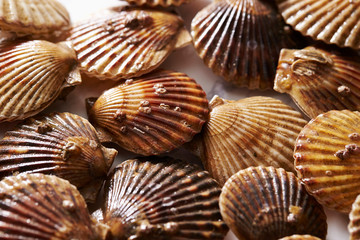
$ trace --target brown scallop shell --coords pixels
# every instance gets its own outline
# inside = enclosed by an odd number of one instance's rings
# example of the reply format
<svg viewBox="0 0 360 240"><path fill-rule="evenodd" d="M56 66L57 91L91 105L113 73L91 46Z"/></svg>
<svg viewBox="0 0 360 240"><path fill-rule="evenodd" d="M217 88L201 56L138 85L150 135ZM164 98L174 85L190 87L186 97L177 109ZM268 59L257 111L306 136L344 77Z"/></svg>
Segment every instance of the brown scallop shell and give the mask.
<svg viewBox="0 0 360 240"><path fill-rule="evenodd" d="M57 31L63 30L69 27L70 23L70 17L65 7L59 2L55 0L0 0L0 28L3 30L15 32L21 35L47 35Z"/></svg>
<svg viewBox="0 0 360 240"><path fill-rule="evenodd" d="M320 114L332 110L340 110L344 109L355 110L360 110L360 58L353 56L345 56L312 47L308 47L301 50L295 50L283 49L281 52L275 82L274 89L279 92L284 93L288 93L303 112L311 118L314 118Z"/></svg>
<svg viewBox="0 0 360 240"><path fill-rule="evenodd" d="M306 192L305 188L292 172L287 172L283 169L270 167L260 167L252 167L242 170L235 174L225 183L220 196L220 210L225 222L240 240L278 240L279 238L295 234L310 234L325 240L327 229L326 216L322 207L315 199Z"/></svg>
<svg viewBox="0 0 360 240"><path fill-rule="evenodd" d="M300 32L304 35L312 37L314 39L323 41L329 44L335 44L341 47L349 47L360 50L360 0L293 0L278 0L278 8L286 22L291 25L294 29Z"/></svg>
<svg viewBox="0 0 360 240"><path fill-rule="evenodd" d="M169 158L165 159L149 159L134 159L126 161L116 167L105 188L106 194L103 219L105 224L109 224L111 235L117 239L165 239L169 240L192 239L223 239L228 229L220 217L219 202L220 189L217 184L208 174L197 166Z"/></svg>
<svg viewBox="0 0 360 240"><path fill-rule="evenodd" d="M157 6L166 7L175 6L179 6L183 4L189 3L192 0L126 0L128 3L137 5L138 6L144 6L144 5L152 7L159 7Z"/></svg>
<svg viewBox="0 0 360 240"><path fill-rule="evenodd" d="M45 41L35 40L34 41L5 43L0 45L0 122L17 120L26 118L35 115L44 109L57 98L63 89L67 87L74 86L81 83L81 78L77 66L76 56L74 51L68 44L64 42L56 44Z"/></svg>
<svg viewBox="0 0 360 240"><path fill-rule="evenodd" d="M222 185L223 185L228 178L241 169L257 165L280 167L284 168L289 171L294 171L293 159L292 157L295 140L298 134L306 123L301 114L279 100L268 97L252 97L243 99L236 101L228 101L215 96L210 103L211 110L209 120L205 125L201 135L189 145L200 157L206 170Z"/></svg>
<svg viewBox="0 0 360 240"><path fill-rule="evenodd" d="M356 199L352 205L352 209L349 215L349 219L350 219L348 226L348 230L350 234L350 240L359 240L360 238L360 196L359 194Z"/></svg>
<svg viewBox="0 0 360 240"><path fill-rule="evenodd" d="M122 147L133 152L144 155L155 155L170 151L191 140L196 133L200 132L201 128L208 116L208 103L205 92L201 88L194 80L185 74L171 71L159 71L137 79L127 80L125 84L120 85L104 92L96 101L88 111L89 119L100 130L102 129L105 134L103 141L106 141L107 135L111 135L111 140L116 142Z"/></svg>
<svg viewBox="0 0 360 240"><path fill-rule="evenodd" d="M278 240L321 240L320 238L309 235L293 235L291 236L285 237Z"/></svg>
<svg viewBox="0 0 360 240"><path fill-rule="evenodd" d="M360 191L360 176L359 172L360 166L360 130L359 126L360 118L360 113L356 111L342 110L332 110L319 116L308 123L300 133L296 141L294 154L295 162L295 168L299 177L305 184L308 191L324 206L339 211L349 213L352 205Z"/></svg>
<svg viewBox="0 0 360 240"><path fill-rule="evenodd" d="M102 230L91 219L87 209L86 203L74 186L67 181L54 176L39 174L21 174L16 176L7 177L0 182L0 233L1 239L55 239L59 240L72 239L82 239L97 240L101 239Z"/></svg>
<svg viewBox="0 0 360 240"><path fill-rule="evenodd" d="M86 73L95 76L100 79L107 79L118 80L142 75L151 71L158 67L175 48L180 47L191 42L191 38L184 26L183 20L179 16L165 11L128 8L124 8L117 12L112 10L108 15L78 25L73 28L69 38L72 42L80 63L81 69Z"/></svg>
<svg viewBox="0 0 360 240"><path fill-rule="evenodd" d="M16 130L6 132L4 137L0 142L0 179L13 174L22 172L52 174L68 180L77 187L88 201L94 201L112 164L117 151L103 147L100 143L95 130L87 120L74 114L66 113L54 113L38 119L33 119L27 124L20 125Z"/></svg>
<svg viewBox="0 0 360 240"><path fill-rule="evenodd" d="M295 45L284 32L285 25L279 16L275 7L269 1L253 0L220 0L214 2L199 12L192 21L191 25L192 29L191 33L194 40L194 45L197 52L207 66L212 69L214 73L222 77L227 81L241 87L247 87L251 89L267 89L272 88L280 49Z"/></svg>

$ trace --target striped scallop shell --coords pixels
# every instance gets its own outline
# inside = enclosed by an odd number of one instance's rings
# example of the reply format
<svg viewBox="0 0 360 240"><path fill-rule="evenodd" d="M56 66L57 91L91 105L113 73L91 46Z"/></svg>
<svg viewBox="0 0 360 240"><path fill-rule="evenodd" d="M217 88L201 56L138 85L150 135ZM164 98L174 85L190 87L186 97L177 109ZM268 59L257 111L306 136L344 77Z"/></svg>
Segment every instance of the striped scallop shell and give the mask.
<svg viewBox="0 0 360 240"><path fill-rule="evenodd" d="M292 172L287 172L283 169L270 167L250 167L235 174L225 183L220 196L220 209L223 219L238 238L240 240L277 240L282 237L288 236L294 234L310 234L325 240L327 229L326 216L322 207L315 199L306 192L305 188Z"/></svg>
<svg viewBox="0 0 360 240"><path fill-rule="evenodd" d="M279 100L268 97L255 97L247 98L236 101L228 101L215 96L210 103L212 109L210 115L208 123L205 125L201 135L194 142L195 150L200 157L206 170L222 185L223 185L228 178L241 169L244 169L250 166L257 166L261 165L266 166L282 167L289 171L294 171L293 159L292 157L295 140L301 130L306 123L301 114Z"/></svg>
<svg viewBox="0 0 360 240"><path fill-rule="evenodd" d="M308 47L301 50L293 50L283 49L281 52L276 76L274 89L279 92L284 93L288 93L303 112L311 118L314 118L320 114L332 110L339 110L343 109L360 110L360 58L352 56L344 56L312 47Z"/></svg>
<svg viewBox="0 0 360 240"><path fill-rule="evenodd" d="M320 238L309 235L293 235L291 236L285 237L278 240L321 240Z"/></svg>
<svg viewBox="0 0 360 240"><path fill-rule="evenodd" d="M64 88L77 85L81 82L81 78L77 68L76 56L73 50L64 42L56 44L45 41L35 40L24 42L11 42L0 46L0 122L17 120L26 118L34 115L40 112L56 99Z"/></svg>
<svg viewBox="0 0 360 240"><path fill-rule="evenodd" d="M39 174L21 174L16 176L7 177L0 182L0 233L1 239L20 239L39 240L54 239L58 240L73 239L86 239L93 240L100 239L102 231L91 219L87 209L86 203L74 186L67 181L54 176Z"/></svg>
<svg viewBox="0 0 360 240"><path fill-rule="evenodd" d="M170 151L191 140L196 133L200 132L203 125L208 116L208 103L205 92L201 88L194 80L185 74L171 71L159 71L134 80L127 80L125 84L120 85L104 92L96 101L88 113L90 121L96 125L100 130L103 129L106 135L110 135L112 139L122 147L133 152L144 155L155 155Z"/></svg>
<svg viewBox="0 0 360 240"><path fill-rule="evenodd" d="M160 6L162 7L179 6L183 4L189 3L192 0L125 0L128 2L135 5L140 6L147 5L145 6L156 7Z"/></svg>
<svg viewBox="0 0 360 240"><path fill-rule="evenodd" d="M0 0L0 29L15 32L21 35L35 34L36 35L46 35L69 27L70 23L70 17L65 7L56 0Z"/></svg>
<svg viewBox="0 0 360 240"><path fill-rule="evenodd" d="M350 221L348 226L348 230L350 234L350 240L356 240L360 239L360 195L358 195L356 199L352 205L352 209L349 215L349 217Z"/></svg>
<svg viewBox="0 0 360 240"><path fill-rule="evenodd" d="M350 47L356 49L360 49L360 0L277 0L279 9L286 22L292 26L296 30L300 32L304 35L309 36L317 40L321 40L329 44L335 44L341 47Z"/></svg>
<svg viewBox="0 0 360 240"><path fill-rule="evenodd" d="M197 52L208 67L212 69L214 73L221 76L226 80L240 87L247 87L251 89L267 89L272 88L279 54L281 49L287 47L294 46L284 31L284 24L275 9L269 1L251 0L222 0L220 1L215 1L198 13L192 21L192 34L194 41L194 45Z"/></svg>
<svg viewBox="0 0 360 240"><path fill-rule="evenodd" d="M108 149L102 146L99 141L95 130L87 120L74 114L66 113L54 113L36 120L32 119L28 124L24 124L20 126L15 130L6 132L4 137L0 142L0 179L13 174L22 172L52 174L68 180L78 188L87 200L94 201L112 164L117 151L112 149Z"/></svg>
<svg viewBox="0 0 360 240"><path fill-rule="evenodd" d="M349 213L352 205L360 191L360 177L359 173L360 165L360 130L359 126L360 120L360 113L356 111L342 110L343 111L333 110L320 115L307 124L301 132L296 141L294 154L295 162L295 168L299 177L305 184L309 192L323 205L331 209L343 212Z"/></svg>
<svg viewBox="0 0 360 240"><path fill-rule="evenodd" d="M86 73L95 76L100 79L107 79L118 80L142 75L153 70L161 64L172 51L176 47L185 44L183 41L191 41L189 34L184 27L183 19L174 14L158 10L145 10L129 8L125 8L121 11L117 12L113 11L109 14L103 17L78 25L73 28L69 38L72 42L80 63L81 69Z"/></svg>
<svg viewBox="0 0 360 240"><path fill-rule="evenodd" d="M169 240L192 239L223 239L227 231L227 227L220 217L219 202L220 189L217 184L208 174L197 166L169 158L163 159L151 159L136 159L128 160L117 166L111 178L106 184L106 196L104 209L104 223L110 225L110 231L115 239L165 239Z"/></svg>

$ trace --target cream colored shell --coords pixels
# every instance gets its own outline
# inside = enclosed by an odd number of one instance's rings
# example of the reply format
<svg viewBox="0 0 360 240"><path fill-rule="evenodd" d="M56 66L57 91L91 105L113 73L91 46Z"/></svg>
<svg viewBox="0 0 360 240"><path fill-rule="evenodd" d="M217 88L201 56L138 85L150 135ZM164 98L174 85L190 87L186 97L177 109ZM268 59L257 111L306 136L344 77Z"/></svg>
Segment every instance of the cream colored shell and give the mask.
<svg viewBox="0 0 360 240"><path fill-rule="evenodd" d="M212 100L210 104L211 109L209 120L205 125L201 135L189 145L200 157L206 170L223 186L226 180L239 170L244 169L250 166L267 166L282 167L289 171L294 171L292 154L296 137L306 123L301 114L279 100L268 97L254 97L242 99L235 101L230 101L222 99L216 96Z"/></svg>
<svg viewBox="0 0 360 240"><path fill-rule="evenodd" d="M72 48L64 42L56 44L45 41L35 40L34 41L5 43L0 46L0 122L19 120L37 114L53 102L65 87L74 86L81 83L81 78L77 66L76 55Z"/></svg>
<svg viewBox="0 0 360 240"><path fill-rule="evenodd" d="M46 35L69 27L70 23L70 17L65 7L56 0L0 0L0 28L3 30L12 31L21 35L25 34Z"/></svg>

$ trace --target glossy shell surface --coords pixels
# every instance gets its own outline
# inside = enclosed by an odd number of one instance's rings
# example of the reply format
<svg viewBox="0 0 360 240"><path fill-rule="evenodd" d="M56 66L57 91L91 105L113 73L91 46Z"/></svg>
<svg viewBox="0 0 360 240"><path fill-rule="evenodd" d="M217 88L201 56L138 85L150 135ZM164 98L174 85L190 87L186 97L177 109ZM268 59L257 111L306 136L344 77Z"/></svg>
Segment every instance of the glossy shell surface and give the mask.
<svg viewBox="0 0 360 240"><path fill-rule="evenodd" d="M309 235L293 235L291 236L285 237L278 240L321 240L320 238Z"/></svg>
<svg viewBox="0 0 360 240"><path fill-rule="evenodd" d="M348 230L350 234L350 240L356 240L360 239L360 195L358 195L356 199L352 205L352 209L349 215L349 219L350 219L348 227Z"/></svg>
<svg viewBox="0 0 360 240"><path fill-rule="evenodd" d="M163 11L157 10L145 10L130 8L125 8L118 11L109 11L107 15L79 24L72 29L70 39L73 44L79 60L81 68L85 73L95 76L100 79L107 79L118 80L142 75L153 70L161 64L173 49L191 41L189 33L185 30L183 20L177 15Z"/></svg>
<svg viewBox="0 0 360 240"><path fill-rule="evenodd" d="M0 142L0 179L10 175L23 172L30 173L40 173L56 175L60 177L68 180L78 188L87 200L94 201L105 179L117 152L116 150L103 147L100 143L95 130L87 120L74 114L66 113L55 113L36 119L32 119L26 124L22 124L15 130L6 132L4 137Z"/></svg>
<svg viewBox="0 0 360 240"><path fill-rule="evenodd" d="M278 240L279 238L295 234L310 234L325 240L327 229L326 216L322 207L314 198L307 193L304 187L292 172L287 172L283 169L268 167L250 167L235 174L227 181L222 190L220 197L220 209L224 220L230 228L240 240L261 240L265 239L274 240Z"/></svg>
<svg viewBox="0 0 360 240"><path fill-rule="evenodd" d="M185 163L179 160L168 159L141 159L128 160L117 166L111 178L107 183L105 188L107 192L104 210L104 223L109 224L111 232L116 239L165 239L169 240L192 239L223 239L227 231L227 227L221 219L219 207L219 201L220 189L217 184L207 173L194 165Z"/></svg>
<svg viewBox="0 0 360 240"><path fill-rule="evenodd" d="M356 111L342 110L343 111L333 110L319 116L308 123L300 133L296 141L294 154L295 162L295 168L299 177L305 184L309 192L324 206L342 212L349 213L352 205L360 191L360 177L359 173L360 165L360 130L359 126L360 118L360 113Z"/></svg>
<svg viewBox="0 0 360 240"><path fill-rule="evenodd" d="M270 1L250 0L222 0L220 1L215 1L198 13L194 18L191 25L195 48L197 52L207 66L212 69L214 73L222 77L226 80L240 87L247 87L251 89L267 89L272 88L280 49L295 45L285 33L284 24Z"/></svg>
<svg viewBox="0 0 360 240"><path fill-rule="evenodd" d="M46 35L56 31L62 30L68 28L70 24L70 17L65 7L56 0L0 0L0 28L3 30L15 32L22 35L32 34L39 35Z"/></svg>
<svg viewBox="0 0 360 240"><path fill-rule="evenodd" d="M80 74L77 69L76 55L74 51L64 42L56 44L45 41L37 40L24 42L11 42L0 44L0 122L18 120L32 116L40 112L56 99L64 88L77 85L81 83L81 79Z"/></svg>
<svg viewBox="0 0 360 240"><path fill-rule="evenodd" d="M283 49L281 52L276 76L274 89L279 92L284 93L288 93L303 112L311 118L314 118L320 114L332 110L340 110L344 109L355 110L360 110L360 57L351 56L344 56L317 48L310 47L300 50L293 50Z"/></svg>
<svg viewBox="0 0 360 240"><path fill-rule="evenodd" d="M91 240L100 239L100 231L91 219L87 209L86 203L76 188L67 181L54 176L39 174L21 174L16 176L7 177L0 182L0 234L2 239L18 239L41 240L50 239L54 240L77 239L87 239Z"/></svg>
<svg viewBox="0 0 360 240"><path fill-rule="evenodd" d="M296 30L300 32L304 35L309 36L317 40L321 40L329 44L335 44L341 47L350 47L356 49L360 49L360 0L334 0L330 1L326 0L277 0L279 9L285 21L289 24Z"/></svg>
<svg viewBox="0 0 360 240"><path fill-rule="evenodd" d="M201 135L196 137L196 139L190 144L193 149L200 157L206 170L222 185L224 184L227 179L240 170L252 166L268 166L281 167L290 171L294 171L293 159L292 155L296 137L306 123L301 114L279 100L267 97L252 97L243 99L236 101L228 101L215 96L210 103L211 110L209 120L205 125Z"/></svg>
<svg viewBox="0 0 360 240"><path fill-rule="evenodd" d="M185 4L191 1L192 0L126 0L127 2L140 6L144 6L142 5L153 7L162 6L160 7L178 6Z"/></svg>
<svg viewBox="0 0 360 240"><path fill-rule="evenodd" d="M127 80L125 84L120 85L104 92L96 101L92 107L88 111L90 121L100 129L101 128L117 143L122 147L133 152L144 155L156 155L161 153L170 151L191 140L194 135L200 131L208 116L208 103L205 93L197 83L193 79L182 73L170 71L159 71L137 79Z"/></svg>

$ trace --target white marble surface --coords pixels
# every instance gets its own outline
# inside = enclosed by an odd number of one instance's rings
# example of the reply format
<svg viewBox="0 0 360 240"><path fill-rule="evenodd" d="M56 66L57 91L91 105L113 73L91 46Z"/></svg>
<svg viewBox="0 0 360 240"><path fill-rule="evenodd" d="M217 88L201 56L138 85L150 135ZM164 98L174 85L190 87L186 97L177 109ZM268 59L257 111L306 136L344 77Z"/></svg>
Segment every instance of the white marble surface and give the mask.
<svg viewBox="0 0 360 240"><path fill-rule="evenodd" d="M216 94L228 99L238 99L251 96L260 95L271 96L280 99L294 107L292 100L288 96L279 94L272 90L262 92L236 88L224 82L221 78L214 75L211 70L207 68L196 54L193 46L188 46L175 52L162 64L161 68L176 70L187 74L198 82L207 93L209 99ZM85 82L79 86L67 97L66 101L57 101L50 106L46 111L48 112L57 111L61 112L65 111L75 113L80 115L86 118L86 113L84 99L88 97L95 97L100 95L102 91L116 84L110 81L102 82L91 80ZM118 0L58 0L64 4L70 13L73 22L79 21L88 15L93 12L97 12L104 8L118 4ZM348 239L347 227L348 217L344 215L327 210L328 220L328 240L343 240ZM209 0L194 0L193 3L180 7L178 10L180 14L184 19L189 30L191 21L197 12L209 3ZM133 156L130 152L120 151L116 161L119 162ZM0 125L0 135L2 136L5 131L13 128L14 123L4 123ZM229 233L225 240L235 240L236 238L233 234ZM175 152L176 155L181 155L182 153Z"/></svg>

